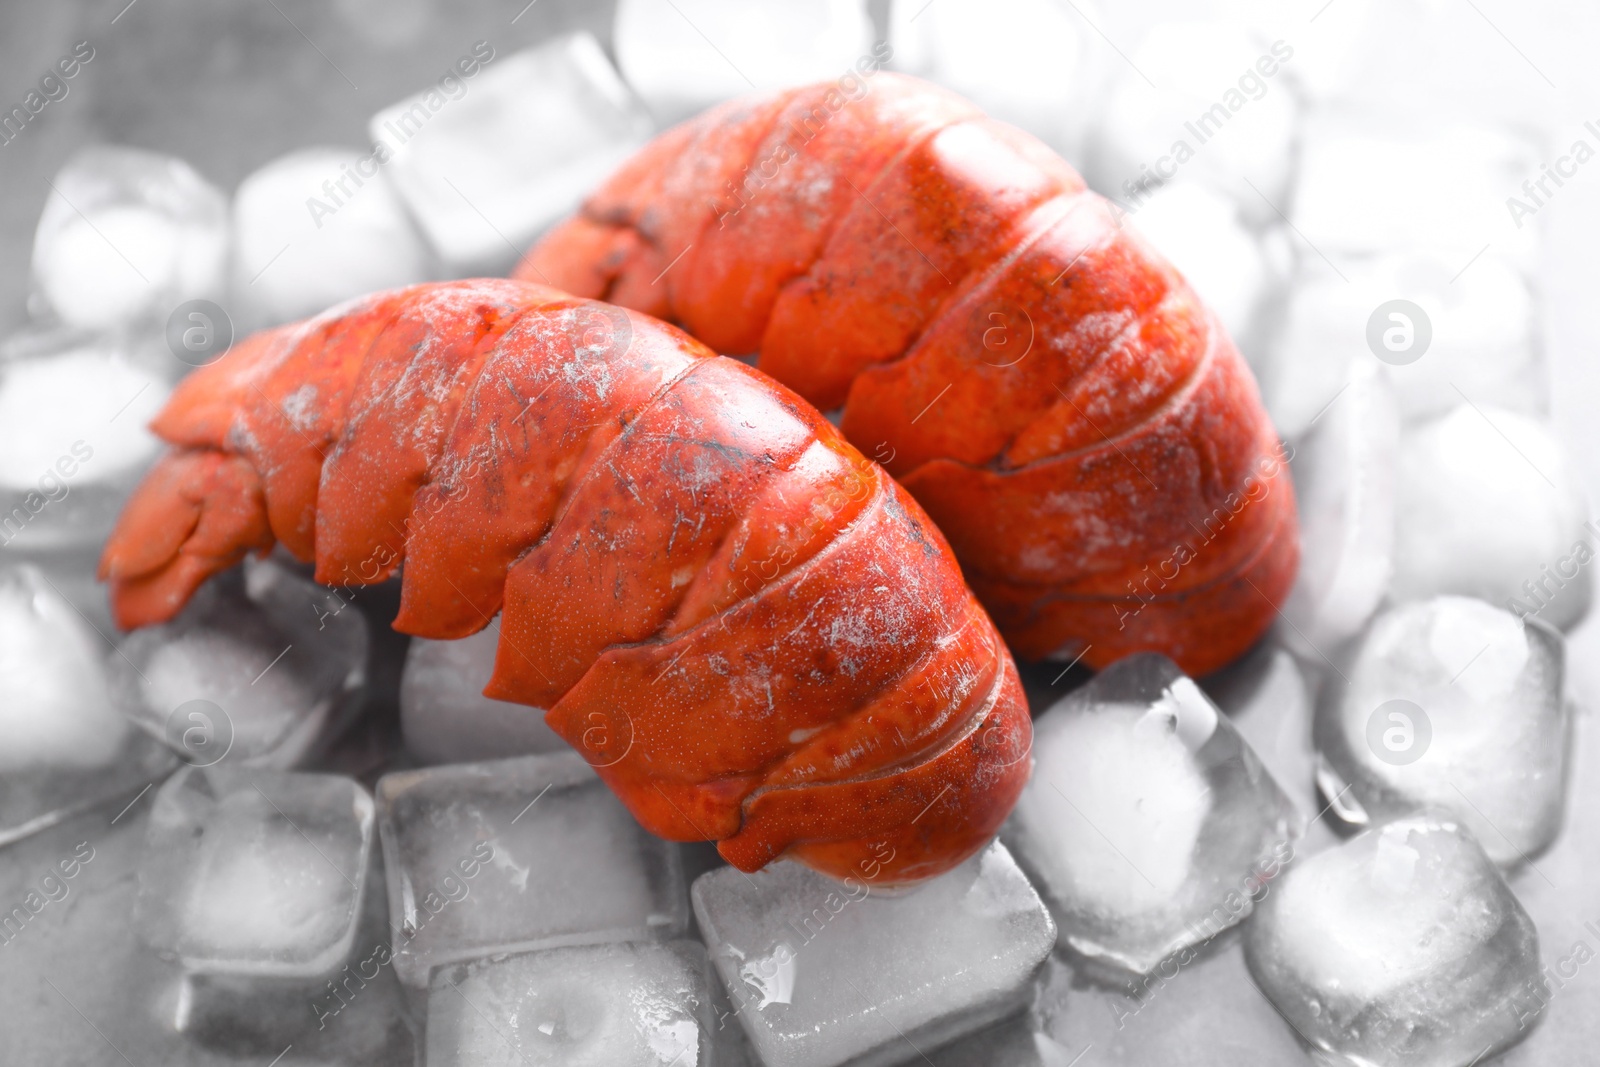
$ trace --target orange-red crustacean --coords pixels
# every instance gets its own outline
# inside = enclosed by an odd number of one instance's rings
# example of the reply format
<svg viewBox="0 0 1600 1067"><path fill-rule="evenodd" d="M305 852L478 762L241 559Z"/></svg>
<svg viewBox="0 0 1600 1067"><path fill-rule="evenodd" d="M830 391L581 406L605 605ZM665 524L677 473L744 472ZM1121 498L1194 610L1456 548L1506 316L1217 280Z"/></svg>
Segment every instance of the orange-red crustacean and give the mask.
<svg viewBox="0 0 1600 1067"><path fill-rule="evenodd" d="M646 828L672 840L717 840L725 858L750 871L783 854L835 875L902 883L944 871L983 846L1012 807L1028 775L1031 726L1014 664L939 534L916 503L805 402L761 374L648 317L521 282L493 280L425 285L365 298L308 321L255 335L181 383L153 426L173 446L129 501L101 559L118 623L127 628L169 619L207 577L279 542L327 583L370 584L402 571L399 630L436 639L465 637L502 612L501 636L488 695L548 709L547 721L587 758Z"/></svg>
<svg viewBox="0 0 1600 1067"><path fill-rule="evenodd" d="M1069 166L1032 137L985 117L963 99L914 79L882 72L847 96L835 82L728 103L661 135L530 252L516 274L671 320L724 354L759 354L759 367L826 411L841 406L845 437L882 462L922 504L952 545L967 577L1018 655L1075 657L1098 667L1139 649L1164 651L1193 675L1212 670L1239 655L1265 631L1292 582L1299 555L1293 490L1250 372L1216 321L1172 267L1142 242Z"/></svg>

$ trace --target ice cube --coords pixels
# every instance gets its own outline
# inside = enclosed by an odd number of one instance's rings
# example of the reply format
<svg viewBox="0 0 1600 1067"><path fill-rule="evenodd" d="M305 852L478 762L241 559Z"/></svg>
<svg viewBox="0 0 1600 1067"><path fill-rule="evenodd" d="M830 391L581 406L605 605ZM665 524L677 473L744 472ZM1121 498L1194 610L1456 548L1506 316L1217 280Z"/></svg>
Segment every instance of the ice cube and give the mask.
<svg viewBox="0 0 1600 1067"><path fill-rule="evenodd" d="M680 937L687 924L687 897L678 846L647 834L577 753L569 752L393 773L380 780L377 795L395 944L395 972L412 990L426 989L430 968L491 955L565 945Z"/></svg>
<svg viewBox="0 0 1600 1067"><path fill-rule="evenodd" d="M224 573L208 583L172 622L130 633L111 662L115 698L126 715L195 764L210 765L225 758L232 764L281 768L295 767L333 737L361 705L365 691L368 634L359 611L331 611L324 605L335 596L272 561L248 561L243 569Z"/></svg>
<svg viewBox="0 0 1600 1067"><path fill-rule="evenodd" d="M622 74L662 124L675 123L727 98L843 76L871 46L872 23L862 0L618 0L612 38Z"/></svg>
<svg viewBox="0 0 1600 1067"><path fill-rule="evenodd" d="M82 149L56 175L35 235L31 265L38 308L73 326L101 329L162 321L182 302L198 298L220 299L225 292L229 236L226 201L222 194L182 160L132 148L96 146Z"/></svg>
<svg viewBox="0 0 1600 1067"><path fill-rule="evenodd" d="M1055 928L1044 905L1004 847L997 842L952 871L902 893L875 893L869 877L838 883L789 861L777 862L751 876L731 867L707 872L693 883L694 910L714 963L734 1003L736 1015L766 1067L828 1067L848 1063L894 1064L918 1059L920 1053L980 1029L1025 1006L1030 982L1055 940Z"/></svg>
<svg viewBox="0 0 1600 1067"><path fill-rule="evenodd" d="M296 150L263 166L244 179L236 194L233 212L237 246L233 272L241 329L264 327L310 316L353 296L427 280L433 272L428 250L404 210L376 154L319 147Z"/></svg>
<svg viewBox="0 0 1600 1067"><path fill-rule="evenodd" d="M359 1063L373 1067L413 1067L413 1043L401 1013L397 986L390 975L366 966L367 980L340 985L346 1003L319 1028L312 990L296 997L262 997L258 990L275 979L248 978L257 992L248 1009L226 1019L201 1015L210 1009L207 989L221 978L187 975L143 944L137 922L138 872L145 859L148 818L157 789L133 801L120 797L0 850L0 902L38 909L18 927L14 911L0 927L0 1010L8 1020L4 1060L9 1064L182 1064L186 1067L222 1067L247 1063L266 1066L293 1041L293 1051L280 1062L319 1067ZM376 909L365 908L351 970L366 964L374 942L387 939L381 894ZM193 988L184 1029L175 1028L186 987ZM319 992L336 1006L340 1004L325 987Z"/></svg>
<svg viewBox="0 0 1600 1067"><path fill-rule="evenodd" d="M1096 188L1120 198L1179 176L1213 186L1233 197L1251 220L1265 222L1276 218L1285 201L1298 109L1292 86L1284 75L1284 43L1272 45L1239 28L1220 23L1172 21L1153 25L1127 61L1116 64L1090 136L1088 178Z"/></svg>
<svg viewBox="0 0 1600 1067"><path fill-rule="evenodd" d="M195 973L315 978L336 969L352 948L373 833L373 802L355 781L338 776L220 767L185 767L159 789L152 808L145 859L140 871L139 921L144 939L159 953Z"/></svg>
<svg viewBox="0 0 1600 1067"><path fill-rule="evenodd" d="M1268 882L1292 854L1292 842L1301 832L1302 816L1229 721L1196 684L1164 657L1148 652L1121 660L1037 718L1034 741L1035 772L1003 834L1051 907L1064 942L1085 955L1137 971L1147 971L1177 949L1207 939L1243 919Z"/></svg>
<svg viewBox="0 0 1600 1067"><path fill-rule="evenodd" d="M1447 278L1457 273L1488 245L1520 267L1528 267L1537 246L1537 225L1512 226L1505 200L1528 175L1539 173L1538 146L1502 129L1466 123L1401 117L1391 109L1324 108L1313 112L1305 124L1293 203L1293 221L1301 236L1317 253L1341 262L1345 256L1394 251L1431 255L1448 265Z"/></svg>
<svg viewBox="0 0 1600 1067"><path fill-rule="evenodd" d="M1566 793L1566 759L1571 723L1564 696L1564 641L1552 628L1475 599L1446 596L1394 606L1376 618L1337 676L1330 678L1318 708L1316 733L1319 752L1328 763L1334 793L1348 785L1350 797L1369 818L1379 821L1428 806L1449 811L1473 833L1489 856L1502 864L1518 864L1550 843L1559 829Z"/></svg>
<svg viewBox="0 0 1600 1067"><path fill-rule="evenodd" d="M1256 981L1289 1023L1314 1047L1326 1051L1334 1063L1458 1067L1478 1061L1520 1037L1518 1006L1539 978L1539 947L1534 925L1491 861L1468 832L1447 819L1424 814L1393 822L1299 862L1265 900L1246 928L1246 957Z"/></svg>
<svg viewBox="0 0 1600 1067"><path fill-rule="evenodd" d="M1272 276L1272 267L1258 239L1243 227L1234 202L1202 186L1184 181L1161 186L1149 194L1130 202L1134 210L1127 215L1134 227L1181 271L1207 305L1216 313L1230 337L1243 349L1253 348L1264 298L1284 280Z"/></svg>
<svg viewBox="0 0 1600 1067"><path fill-rule="evenodd" d="M1535 42L1499 32L1503 23L1475 16L1464 20L1454 7L1429 0L1361 0L1318 15L1314 33L1294 33L1306 24L1289 24L1306 16L1300 10L1267 0L1282 14L1282 32L1297 44L1295 66L1319 95L1389 113L1399 110L1436 120L1456 115L1517 125L1556 125L1552 110L1554 87L1543 75L1545 41L1554 46L1560 14L1540 26ZM1418 41L1429 41L1428 60L1418 63L1412 47ZM1516 40L1521 57L1506 63L1508 40Z"/></svg>
<svg viewBox="0 0 1600 1067"><path fill-rule="evenodd" d="M1359 631L1385 597L1392 576L1395 533L1395 463L1400 437L1400 418L1391 385L1373 362L1355 363L1348 381L1296 445L1291 463L1301 527L1301 561L1295 584L1283 608L1284 638L1307 659L1322 659Z"/></svg>
<svg viewBox="0 0 1600 1067"><path fill-rule="evenodd" d="M1185 1067L1307 1067L1308 1059L1293 1031L1251 981L1236 927L1204 946L1187 947L1168 957L1152 973L1136 976L1124 974L1109 982L1110 975L1058 955L1050 960L1036 1008L1045 1034L1068 1053L1061 1058L1043 1060L1039 1067L1148 1067L1160 1064L1181 1064Z"/></svg>
<svg viewBox="0 0 1600 1067"><path fill-rule="evenodd" d="M451 75L452 81L403 100L373 115L368 132L382 147L391 180L450 275L504 273L541 230L572 211L586 193L642 144L651 131L651 123L590 33L574 33L507 57L486 59L466 80Z"/></svg>
<svg viewBox="0 0 1600 1067"><path fill-rule="evenodd" d="M145 425L164 404L170 387L128 344L108 336L97 337L68 331L50 331L14 337L0 351L0 543L21 549L99 546L107 535L127 495L162 446Z"/></svg>
<svg viewBox="0 0 1600 1067"><path fill-rule="evenodd" d="M1403 434L1397 462L1397 526L1392 593L1401 601L1448 593L1477 597L1520 614L1535 613L1556 627L1569 627L1585 615L1591 598L1595 532L1578 480L1550 429L1540 421L1487 404L1466 400L1446 415Z"/></svg>
<svg viewBox="0 0 1600 1067"><path fill-rule="evenodd" d="M544 723L542 710L484 697L481 692L492 672L499 635L499 619L471 637L453 641L413 640L407 653L399 694L401 723L407 750L426 763L465 762L565 750L565 741Z"/></svg>
<svg viewBox="0 0 1600 1067"><path fill-rule="evenodd" d="M104 660L105 641L36 567L26 565L0 570L0 755L0 846L110 798L133 792L170 770L176 762L165 750L138 732L114 709L108 689Z"/></svg>
<svg viewBox="0 0 1600 1067"><path fill-rule="evenodd" d="M1308 673L1285 646L1270 638L1258 644L1232 664L1204 678L1202 687L1238 730L1242 738L1301 812L1319 812L1324 804L1317 799L1315 783L1316 756L1313 741L1313 717L1317 675ZM1306 827L1306 837L1296 848L1296 853L1317 848L1331 831L1320 820Z"/></svg>
<svg viewBox="0 0 1600 1067"><path fill-rule="evenodd" d="M520 1067L537 1064L586 1067L707 1067L712 1061L709 967L702 945L681 941L662 944L643 942L563 947L436 968L431 981L427 1033L429 1067Z"/></svg>
<svg viewBox="0 0 1600 1067"><path fill-rule="evenodd" d="M1459 265L1429 253L1397 253L1341 260L1337 270L1313 255L1304 261L1288 303L1283 328L1261 370L1264 396L1281 433L1297 437L1346 383L1351 366L1378 362L1395 387L1402 415L1412 423L1444 412L1460 403L1462 396L1493 397L1498 406L1536 414L1548 410L1548 390L1541 356L1534 338L1534 313L1527 281L1503 258L1490 250L1458 274ZM1413 307L1396 306L1395 301L1408 301Z"/></svg>
<svg viewBox="0 0 1600 1067"><path fill-rule="evenodd" d="M967 97L993 117L1018 126L1040 138L1070 160L1081 163L1087 115L1094 113L1090 98L1098 82L1104 51L1087 18L1096 17L1095 5L1078 4L1081 15L1046 0L942 0L932 5L923 0L890 0L889 37L895 68L933 81Z"/></svg>
<svg viewBox="0 0 1600 1067"><path fill-rule="evenodd" d="M1586 624L1569 637L1569 667L1581 704L1574 721L1569 796L1563 830L1551 847L1533 863L1507 872L1508 883L1537 926L1545 963L1539 978L1514 1004L1520 1025L1529 1032L1527 1040L1493 1063L1523 1067L1583 1062L1600 1037L1600 983L1593 982L1596 946L1600 944L1600 924L1592 910L1595 871L1600 870L1600 719L1586 713L1595 692L1595 667L1600 665L1600 627Z"/></svg>
<svg viewBox="0 0 1600 1067"><path fill-rule="evenodd" d="M114 645L117 632L110 610L108 587L95 576L101 549L100 545L68 546L58 550L32 550L14 546L0 550L0 559L10 559L19 565L25 563L37 568L54 590L72 606L93 631L100 635L100 647L109 652Z"/></svg>

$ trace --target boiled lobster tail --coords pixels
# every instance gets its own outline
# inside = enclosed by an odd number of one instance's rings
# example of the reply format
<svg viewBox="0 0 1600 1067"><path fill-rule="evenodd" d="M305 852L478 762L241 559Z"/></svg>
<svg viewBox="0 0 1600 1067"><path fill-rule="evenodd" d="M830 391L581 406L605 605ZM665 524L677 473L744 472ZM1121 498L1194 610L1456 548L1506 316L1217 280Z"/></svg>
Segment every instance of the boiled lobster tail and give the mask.
<svg viewBox="0 0 1600 1067"><path fill-rule="evenodd" d="M913 79L880 72L850 97L831 83L729 103L662 135L619 171L570 219L533 249L516 273L672 320L720 352L759 355L759 367L825 410L842 406L843 433L900 479L948 537L970 581L1019 655L1075 657L1100 666L1142 648L1166 652L1192 674L1222 666L1261 636L1291 586L1298 556L1293 490L1253 380L1230 340L1183 279L1059 158L1023 132L986 118L955 95Z"/></svg>
<svg viewBox="0 0 1600 1067"><path fill-rule="evenodd" d="M402 574L398 630L431 638L462 638L501 614L501 636L488 695L547 709L546 720L586 757L647 829L673 840L716 840L728 860L750 871L784 854L836 875L903 883L948 869L982 846L1010 810L1029 772L1030 721L1013 662L922 508L809 406L763 375L648 317L516 281L474 281L420 286L366 298L306 322L257 335L183 382L153 427L174 446L130 502L101 560L118 623L128 628L170 618L209 575L280 543L328 583L364 585Z"/></svg>

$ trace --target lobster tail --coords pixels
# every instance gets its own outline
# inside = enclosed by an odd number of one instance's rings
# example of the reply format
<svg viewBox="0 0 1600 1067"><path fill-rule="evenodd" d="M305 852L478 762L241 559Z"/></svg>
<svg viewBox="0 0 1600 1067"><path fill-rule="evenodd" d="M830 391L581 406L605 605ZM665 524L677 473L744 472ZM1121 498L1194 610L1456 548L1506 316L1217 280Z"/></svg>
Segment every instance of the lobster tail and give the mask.
<svg viewBox="0 0 1600 1067"><path fill-rule="evenodd" d="M137 625L171 616L205 576L279 540L328 582L365 584L402 574L400 630L434 639L467 636L501 614L501 639L487 695L548 709L546 721L583 754L649 830L673 839L716 839L729 860L751 871L787 853L830 873L904 882L947 870L983 845L1009 811L1028 775L1029 721L1014 665L936 530L912 499L803 401L747 366L715 355L680 331L635 314L522 282L482 281L422 286L369 298L305 323L260 335L186 381L155 426L180 448L163 462L126 511L103 560L119 619Z"/></svg>
<svg viewBox="0 0 1600 1067"><path fill-rule="evenodd" d="M126 630L167 620L180 609L207 578L240 562L252 550L266 552L275 543L267 523L261 482L254 468L241 458L214 451L184 449L163 457L129 500L104 550L98 576L112 584L111 601L115 622Z"/></svg>
<svg viewBox="0 0 1600 1067"><path fill-rule="evenodd" d="M939 88L881 72L852 100L827 83L725 105L660 136L529 253L517 276L556 278L579 293L651 311L729 354L759 353L759 366L823 409L839 408L846 438L884 463L930 512L1013 647L1027 657L1079 655L1098 667L1142 648L1163 651L1194 675L1222 666L1261 636L1292 583L1298 553L1293 493L1274 433L1240 355L1182 278L1126 226L1124 217L1042 144Z"/></svg>

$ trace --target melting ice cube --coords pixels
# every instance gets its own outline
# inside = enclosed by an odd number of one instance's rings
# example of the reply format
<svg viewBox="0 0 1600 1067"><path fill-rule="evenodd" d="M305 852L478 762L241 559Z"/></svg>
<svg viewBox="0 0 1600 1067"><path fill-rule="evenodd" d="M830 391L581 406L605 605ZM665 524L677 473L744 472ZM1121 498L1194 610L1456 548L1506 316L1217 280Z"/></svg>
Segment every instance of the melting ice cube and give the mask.
<svg viewBox="0 0 1600 1067"><path fill-rule="evenodd" d="M1301 564L1290 596L1283 609L1285 639L1303 656L1318 662L1358 631L1386 596L1392 574L1395 531L1395 457L1400 437L1400 422L1391 386L1371 362L1354 366L1347 383L1296 447L1291 464L1301 525Z"/></svg>
<svg viewBox="0 0 1600 1067"><path fill-rule="evenodd" d="M696 916L741 1024L766 1067L829 1067L846 1063L892 1064L917 1060L919 1052L968 1034L1024 1007L1030 980L1055 941L1055 928L1042 902L1003 846L996 842L958 868L903 893L881 895L865 880L832 881L791 862L778 862L751 876L730 867L711 871L696 880L692 892Z"/></svg>
<svg viewBox="0 0 1600 1067"><path fill-rule="evenodd" d="M309 316L356 295L425 281L433 273L428 251L396 195L377 156L333 148L307 148L280 157L247 176L237 190L233 211L236 235L235 289L240 307L241 328L269 326Z"/></svg>
<svg viewBox="0 0 1600 1067"><path fill-rule="evenodd" d="M591 35L577 32L510 56L493 58L449 97L436 88L396 103L373 116L368 131L392 156L388 172L394 185L451 275L500 272L519 259L538 232L574 209L582 196L641 145L651 130L648 119Z"/></svg>
<svg viewBox="0 0 1600 1067"><path fill-rule="evenodd" d="M107 328L165 319L178 304L194 298L220 299L225 291L229 236L226 202L222 194L182 160L131 148L96 146L79 151L55 177L36 232L32 260L35 293L41 306L72 326Z"/></svg>
<svg viewBox="0 0 1600 1067"><path fill-rule="evenodd" d="M1094 112L1089 100L1105 57L1088 19L1094 17L1093 4L1082 18L1071 9L1045 0L948 0L929 5L925 0L893 0L890 6L889 35L895 69L932 80L972 100L990 116L1018 126L1040 138L1072 162L1081 161L1086 118Z"/></svg>
<svg viewBox="0 0 1600 1067"><path fill-rule="evenodd" d="M1554 626L1569 627L1588 611L1593 583L1590 562L1595 554L1595 533L1580 486L1551 430L1543 423L1487 404L1463 403L1450 413L1403 435L1398 460L1396 556L1392 590L1398 600L1450 593L1477 597L1521 614L1535 613Z"/></svg>
<svg viewBox="0 0 1600 1067"><path fill-rule="evenodd" d="M1254 221L1271 221L1284 198L1299 107L1282 69L1286 61L1280 41L1276 47L1237 27L1211 22L1162 22L1150 29L1129 60L1112 66L1112 79L1090 136L1089 178L1094 186L1119 199L1180 174L1227 192Z"/></svg>
<svg viewBox="0 0 1600 1067"><path fill-rule="evenodd" d="M1505 206L1507 194L1516 190L1527 175L1540 171L1537 147L1504 130L1467 123L1400 119L1393 110L1329 108L1313 111L1304 128L1293 203L1293 223L1310 245L1338 261L1349 255L1391 251L1428 252L1459 270L1493 238L1497 252L1508 253L1518 265L1527 265L1536 246L1536 226L1509 227ZM1451 175L1448 183L1436 180L1440 174Z"/></svg>
<svg viewBox="0 0 1600 1067"><path fill-rule="evenodd" d="M400 715L406 748L421 761L432 763L462 762L566 750L566 742L544 722L542 710L485 697L481 693L493 670L495 652L499 638L499 619L477 634L455 641L411 640L400 687Z"/></svg>
<svg viewBox="0 0 1600 1067"><path fill-rule="evenodd" d="M520 955L502 956L436 969L431 981L427 1033L429 1067L620 1067L711 1067L713 1020L710 1015L709 965L702 945L680 941L667 943L636 942L555 948Z"/></svg>
<svg viewBox="0 0 1600 1067"><path fill-rule="evenodd" d="M132 728L111 703L104 663L104 641L37 568L25 566L0 570L0 747L0 844L7 843L117 794L133 791L171 769L176 761L160 747Z"/></svg>
<svg viewBox="0 0 1600 1067"><path fill-rule="evenodd" d="M358 710L364 696L368 639L363 618L357 610L330 610L326 605L340 603L334 594L269 561L249 561L241 571L226 572L209 582L174 621L129 634L111 663L115 699L130 718L195 764L210 765L222 759L253 766L291 767L306 759Z"/></svg>
<svg viewBox="0 0 1600 1067"><path fill-rule="evenodd" d="M687 897L678 846L646 833L580 757L570 752L401 772L385 776L378 784L379 818L395 937L395 967L401 980L416 991L426 987L430 968L489 955L565 945L681 936L687 924Z"/></svg>
<svg viewBox="0 0 1600 1067"><path fill-rule="evenodd" d="M1246 955L1256 982L1295 1029L1334 1063L1432 1067L1466 1067L1520 1038L1524 1012L1539 984L1539 950L1535 927L1491 861L1468 832L1447 819L1419 814L1364 833L1343 845L1302 860L1266 898L1246 927Z"/></svg>
<svg viewBox="0 0 1600 1067"><path fill-rule="evenodd" d="M336 968L347 956L355 933L373 833L373 802L355 781L337 776L241 769L184 768L160 789L154 803L140 878L139 918L146 943L196 973L315 978Z"/></svg>
<svg viewBox="0 0 1600 1067"><path fill-rule="evenodd" d="M1472 262L1470 268L1438 253L1412 250L1340 259L1337 269L1314 255L1303 260L1287 305L1284 326L1261 368L1263 395L1281 433L1297 438L1334 401L1354 365L1378 366L1393 385L1401 415L1412 423L1447 411L1461 403L1461 397L1492 398L1496 406L1533 414L1546 410L1548 388L1534 332L1534 309L1527 281L1504 256L1489 251ZM1409 301L1417 310L1391 307L1395 300ZM1399 310L1410 322L1393 318Z"/></svg>
<svg viewBox="0 0 1600 1067"><path fill-rule="evenodd" d="M870 47L871 21L861 0L619 0L613 34L619 66L628 82L662 123L674 123L723 100L746 93L770 90L844 75Z"/></svg>
<svg viewBox="0 0 1600 1067"><path fill-rule="evenodd" d="M1563 696L1564 641L1553 629L1478 600L1447 596L1396 606L1377 617L1337 677L1330 678L1317 712L1317 744L1332 773L1327 787L1335 793L1348 784L1350 799L1377 821L1427 806L1452 811L1499 864L1518 864L1551 842L1559 828L1565 799L1570 713Z"/></svg>
<svg viewBox="0 0 1600 1067"><path fill-rule="evenodd" d="M162 445L145 426L165 402L170 386L128 344L114 338L51 330L11 339L0 355L0 542L20 549L85 547L102 543L129 492Z"/></svg>
<svg viewBox="0 0 1600 1067"><path fill-rule="evenodd" d="M1272 877L1291 859L1302 821L1294 806L1225 716L1169 659L1141 653L1118 662L1039 717L1035 725L1035 772L1004 832L1023 866L1035 877L1060 926L1062 940L1084 954L1137 971L1148 971L1175 950L1213 936L1245 917Z"/></svg>
<svg viewBox="0 0 1600 1067"><path fill-rule="evenodd" d="M1205 689L1267 769L1302 812L1318 812L1324 804L1316 799L1315 782L1316 757L1313 742L1314 684L1294 655L1279 642L1263 641L1231 665L1206 677ZM1308 838L1325 825L1319 822L1307 827ZM1304 845L1314 848L1316 843L1308 839Z"/></svg>

